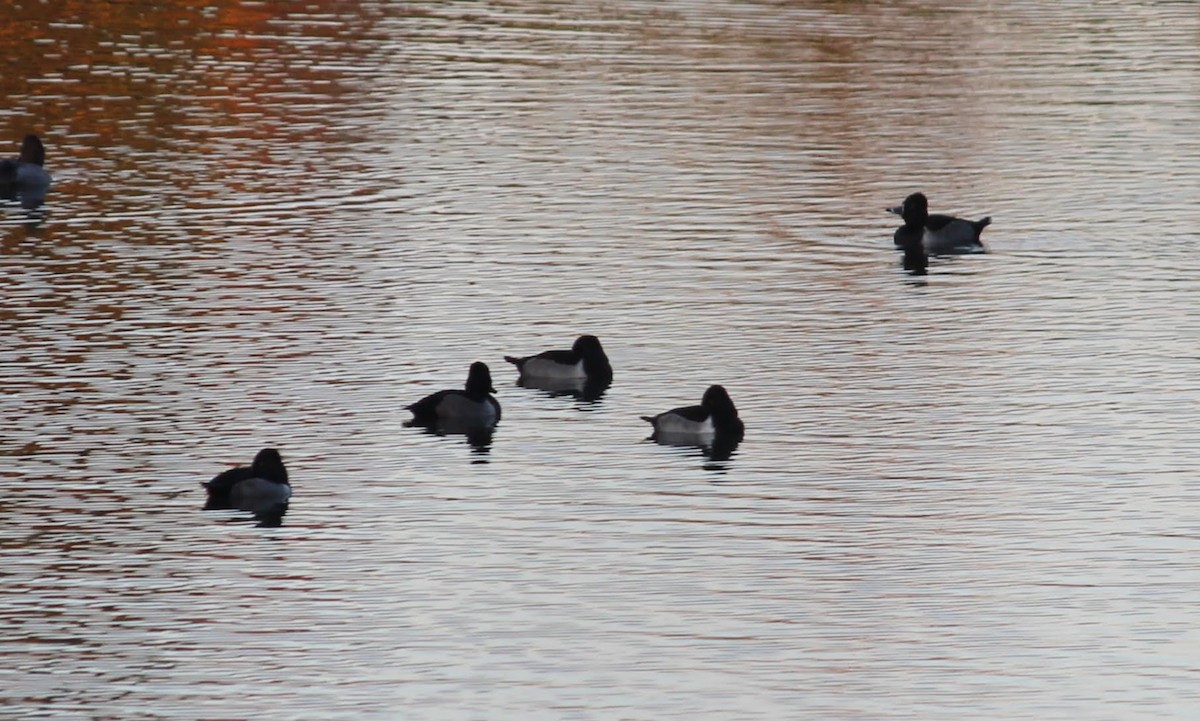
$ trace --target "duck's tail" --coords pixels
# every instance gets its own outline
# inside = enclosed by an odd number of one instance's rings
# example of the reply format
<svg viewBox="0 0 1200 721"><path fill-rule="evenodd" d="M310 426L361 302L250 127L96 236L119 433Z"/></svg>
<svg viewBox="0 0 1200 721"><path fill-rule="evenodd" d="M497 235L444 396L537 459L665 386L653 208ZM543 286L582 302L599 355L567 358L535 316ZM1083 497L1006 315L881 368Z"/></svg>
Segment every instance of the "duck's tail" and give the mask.
<svg viewBox="0 0 1200 721"><path fill-rule="evenodd" d="M654 424L656 419L652 416L640 416L641 419L652 424Z"/></svg>
<svg viewBox="0 0 1200 721"><path fill-rule="evenodd" d="M974 222L977 232L982 230L986 227L991 224L992 220L991 216L988 216Z"/></svg>
<svg viewBox="0 0 1200 721"><path fill-rule="evenodd" d="M516 357L510 356L504 356L504 360L512 364L519 366L521 365L524 359Z"/></svg>

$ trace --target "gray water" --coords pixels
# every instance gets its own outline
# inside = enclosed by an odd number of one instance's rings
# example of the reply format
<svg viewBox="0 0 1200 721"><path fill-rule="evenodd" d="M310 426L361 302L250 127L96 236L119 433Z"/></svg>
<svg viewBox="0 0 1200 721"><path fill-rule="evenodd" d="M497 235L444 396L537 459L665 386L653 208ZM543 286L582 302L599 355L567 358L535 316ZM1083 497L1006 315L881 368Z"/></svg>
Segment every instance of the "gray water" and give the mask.
<svg viewBox="0 0 1200 721"><path fill-rule="evenodd" d="M14 154L24 132L42 134L55 184L41 214L7 205L0 228L0 655L0 717L16 719L1193 719L1200 704L1200 484L1197 480L1200 170L1200 17L1192 2L456 2L227 2L166 10L155 3L16 3L0 25L3 155ZM936 212L992 218L986 254L934 259L927 278L907 276L890 241L898 220L882 211L921 189ZM405 405L436 389L460 386L473 360L490 364L505 413L489 446L406 427ZM200 483L268 445L282 450L296 494L281 527L259 527L244 513L204 510ZM502 357L567 347L580 332L599 335L615 365L615 384L593 403L521 387ZM710 382L727 386L749 430L730 459L651 442L640 416L695 402Z"/></svg>

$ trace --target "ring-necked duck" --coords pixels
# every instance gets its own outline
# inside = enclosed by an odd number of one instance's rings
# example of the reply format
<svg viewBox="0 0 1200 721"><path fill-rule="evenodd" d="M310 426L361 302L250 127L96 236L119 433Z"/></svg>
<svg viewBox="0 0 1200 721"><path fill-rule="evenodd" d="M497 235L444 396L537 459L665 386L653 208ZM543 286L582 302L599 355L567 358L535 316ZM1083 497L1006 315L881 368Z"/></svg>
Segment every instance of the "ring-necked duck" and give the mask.
<svg viewBox="0 0 1200 721"><path fill-rule="evenodd" d="M292 494L287 472L279 452L272 448L264 448L257 453L250 467L240 466L224 471L209 481L202 484L209 494L205 508L232 508L249 511L263 511L285 504Z"/></svg>
<svg viewBox="0 0 1200 721"><path fill-rule="evenodd" d="M654 428L653 439L678 442L682 441L693 442L699 445L707 445L718 439L725 441L740 441L744 434L744 424L738 416L737 410L725 388L720 385L712 385L705 391L699 405L676 408L654 416L642 416L643 420L651 423Z"/></svg>
<svg viewBox="0 0 1200 721"><path fill-rule="evenodd" d="M522 376L533 376L546 378L579 379L585 378L595 382L612 381L612 368L598 338L592 335L581 335L575 341L570 350L547 350L532 356L523 357L505 356L506 361L515 365Z"/></svg>
<svg viewBox="0 0 1200 721"><path fill-rule="evenodd" d="M501 407L497 400L489 394L494 393L490 371L486 364L478 361L471 364L464 390L450 389L436 392L406 407L413 413L413 424L428 424L449 421L484 424L493 424L501 419Z"/></svg>
<svg viewBox="0 0 1200 721"><path fill-rule="evenodd" d="M909 195L901 206L886 209L903 217L905 224L896 230L894 237L895 246L906 249L913 243L914 234L920 231L920 241L924 252L930 255L981 252L985 249L980 240L980 233L992 222L990 217L972 221L945 215L929 215L927 197L920 192Z"/></svg>
<svg viewBox="0 0 1200 721"><path fill-rule="evenodd" d="M51 177L44 168L45 150L43 143L37 135L29 134L23 139L20 154L17 158L0 159L0 198L11 200L20 200L23 208L34 209L42 205L51 183Z"/></svg>

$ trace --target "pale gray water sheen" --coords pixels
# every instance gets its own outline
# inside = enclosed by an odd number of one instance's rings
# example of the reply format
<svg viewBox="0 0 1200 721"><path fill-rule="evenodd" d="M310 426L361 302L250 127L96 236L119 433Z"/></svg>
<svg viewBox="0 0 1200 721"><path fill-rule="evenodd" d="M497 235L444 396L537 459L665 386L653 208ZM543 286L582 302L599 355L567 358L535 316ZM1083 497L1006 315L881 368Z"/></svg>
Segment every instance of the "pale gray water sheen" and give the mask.
<svg viewBox="0 0 1200 721"><path fill-rule="evenodd" d="M1200 283L1200 15L1194 2L533 1L110 3L13 1L0 25L0 157L15 154L26 131L42 135L54 184L40 214L5 203L0 223L0 718L78 721L228 719L405 720L1190 720L1200 707ZM903 272L886 209L921 189L936 212L995 219L983 235L989 254L934 259L924 279ZM280 527L260 527L240 512L204 510L200 483L269 445L282 451L296 493ZM473 360L490 364L504 416L489 443L407 427L404 406L435 390L461 386ZM724 384L747 422L746 440L727 458L650 442L642 416L697 402L709 383ZM597 334L614 364L614 384L594 402L520 386L504 357L568 347L579 333Z"/></svg>

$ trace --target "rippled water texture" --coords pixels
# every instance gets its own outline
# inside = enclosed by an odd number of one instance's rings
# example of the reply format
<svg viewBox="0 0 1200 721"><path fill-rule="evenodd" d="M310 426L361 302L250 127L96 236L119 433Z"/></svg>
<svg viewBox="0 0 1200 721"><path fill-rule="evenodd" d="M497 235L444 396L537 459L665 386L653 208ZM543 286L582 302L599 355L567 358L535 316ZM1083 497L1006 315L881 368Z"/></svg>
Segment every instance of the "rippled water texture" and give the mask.
<svg viewBox="0 0 1200 721"><path fill-rule="evenodd" d="M55 183L41 214L6 205L0 218L0 717L16 719L877 719L1191 719L1200 705L1200 616L1196 250L1200 210L1200 15L1192 2L399 2L14 2L0 25L0 149L14 155L26 131L42 135ZM937 212L993 218L984 255L935 258L925 279L905 275L890 239L898 221L883 211L919 189ZM239 511L202 511L201 482L269 445L282 450L296 493L280 527L261 527ZM490 441L406 428L406 403L460 383L473 360L490 364L505 414ZM615 366L614 385L592 402L521 386L503 357L567 347L580 332L599 335ZM730 458L651 443L641 416L696 402L710 382L726 385L748 427Z"/></svg>

